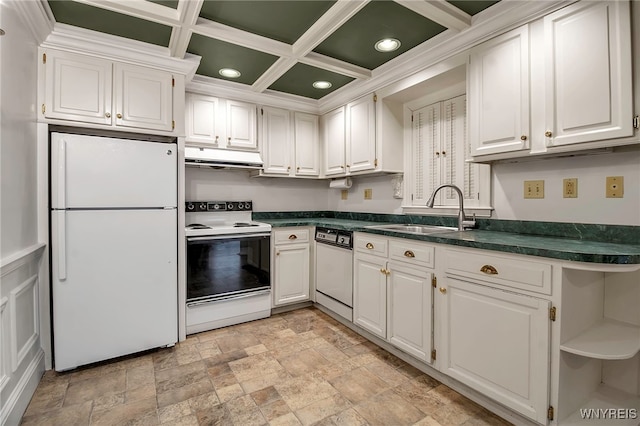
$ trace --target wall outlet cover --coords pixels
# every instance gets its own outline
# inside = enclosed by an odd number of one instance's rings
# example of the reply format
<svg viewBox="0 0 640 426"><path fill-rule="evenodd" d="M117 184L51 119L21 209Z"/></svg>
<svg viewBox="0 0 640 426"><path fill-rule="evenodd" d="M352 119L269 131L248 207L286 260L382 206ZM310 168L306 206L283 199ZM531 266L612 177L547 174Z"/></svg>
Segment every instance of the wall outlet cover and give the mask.
<svg viewBox="0 0 640 426"><path fill-rule="evenodd" d="M578 178L567 178L563 180L563 198L578 198Z"/></svg>
<svg viewBox="0 0 640 426"><path fill-rule="evenodd" d="M365 189L364 192L364 199L367 200L371 200L372 198L372 189Z"/></svg>
<svg viewBox="0 0 640 426"><path fill-rule="evenodd" d="M606 198L623 198L624 194L624 176L607 176L606 179Z"/></svg>
<svg viewBox="0 0 640 426"><path fill-rule="evenodd" d="M544 180L532 180L530 181L524 181L524 199L544 199Z"/></svg>
<svg viewBox="0 0 640 426"><path fill-rule="evenodd" d="M342 189L341 192L341 199L343 200L347 200L348 198L348 190L346 189Z"/></svg>

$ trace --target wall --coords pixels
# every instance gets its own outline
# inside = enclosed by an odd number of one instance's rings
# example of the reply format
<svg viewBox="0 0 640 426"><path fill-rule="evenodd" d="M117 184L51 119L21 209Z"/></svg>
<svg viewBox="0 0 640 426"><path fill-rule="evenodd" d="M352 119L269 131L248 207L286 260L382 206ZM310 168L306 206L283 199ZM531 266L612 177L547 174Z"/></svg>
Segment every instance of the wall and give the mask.
<svg viewBox="0 0 640 426"><path fill-rule="evenodd" d="M251 178L249 172L244 170L218 170L187 167L185 175L186 186L185 191L185 200L190 201L229 201L252 200L255 211L263 212L274 211L326 210L328 201L327 189L328 185L327 181L322 180L281 178Z"/></svg>
<svg viewBox="0 0 640 426"><path fill-rule="evenodd" d="M37 199L38 192L37 183L36 90L36 42L32 33L28 31L15 2L0 1L0 27L7 33L0 37L0 255L0 424L18 424L44 370L44 355L40 345L39 291L42 284L40 279L43 245L38 242Z"/></svg>
<svg viewBox="0 0 640 426"><path fill-rule="evenodd" d="M361 176L352 177L352 187L348 189L348 196L347 200L341 200L341 190L337 189L328 189L328 210L354 212L386 213L391 214L402 214L401 204L402 200L393 198L393 190L392 179L394 175L383 175L372 177ZM364 200L364 189L372 189L372 200Z"/></svg>

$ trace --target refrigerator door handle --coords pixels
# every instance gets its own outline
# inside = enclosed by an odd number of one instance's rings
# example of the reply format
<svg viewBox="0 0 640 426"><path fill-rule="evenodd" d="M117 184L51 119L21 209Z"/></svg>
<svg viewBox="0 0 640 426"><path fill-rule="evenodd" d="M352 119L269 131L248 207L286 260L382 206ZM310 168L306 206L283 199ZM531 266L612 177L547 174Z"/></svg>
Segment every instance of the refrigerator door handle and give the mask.
<svg viewBox="0 0 640 426"><path fill-rule="evenodd" d="M58 141L57 152L57 163L56 167L57 181L57 209L66 209L66 142L63 138Z"/></svg>
<svg viewBox="0 0 640 426"><path fill-rule="evenodd" d="M63 210L58 212L57 217L57 230L58 232L57 239L58 273L58 279L61 281L67 279L66 266L66 211Z"/></svg>

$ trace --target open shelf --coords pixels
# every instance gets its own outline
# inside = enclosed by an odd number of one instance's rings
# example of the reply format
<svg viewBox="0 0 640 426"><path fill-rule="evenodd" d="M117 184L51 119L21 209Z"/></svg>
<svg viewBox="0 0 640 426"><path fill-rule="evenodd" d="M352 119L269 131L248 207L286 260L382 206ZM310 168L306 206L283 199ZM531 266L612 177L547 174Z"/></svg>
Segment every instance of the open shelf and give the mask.
<svg viewBox="0 0 640 426"><path fill-rule="evenodd" d="M609 387L605 385L601 385L591 396L582 407L567 418L560 421L558 425L565 426L593 425L604 426L608 425L623 426L637 426L640 419L640 398L634 395ZM602 418L592 417L591 419L583 418L582 412L590 409L601 410L614 409L619 418ZM638 417L624 419L622 416L633 417L633 410L637 410L635 412Z"/></svg>
<svg viewBox="0 0 640 426"><path fill-rule="evenodd" d="M605 360L622 360L634 357L640 350L640 327L617 321L608 319L604 319L600 323L560 346L560 350L582 356Z"/></svg>

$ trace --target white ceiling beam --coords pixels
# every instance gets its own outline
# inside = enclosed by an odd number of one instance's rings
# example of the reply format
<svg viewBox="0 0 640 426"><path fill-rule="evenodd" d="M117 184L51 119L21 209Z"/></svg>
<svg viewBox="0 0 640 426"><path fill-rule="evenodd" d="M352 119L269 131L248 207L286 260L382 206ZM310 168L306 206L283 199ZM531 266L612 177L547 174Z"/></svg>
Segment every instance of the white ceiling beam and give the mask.
<svg viewBox="0 0 640 426"><path fill-rule="evenodd" d="M265 72L253 83L252 90L256 92L262 92L270 86L296 64L296 60L292 58L285 58L281 57Z"/></svg>
<svg viewBox="0 0 640 426"><path fill-rule="evenodd" d="M291 45L241 30L202 18L198 18L196 25L192 26L191 30L196 33L230 43L246 47L255 50L278 56L292 57L292 49Z"/></svg>
<svg viewBox="0 0 640 426"><path fill-rule="evenodd" d="M397 3L447 28L453 29L458 31L462 31L471 27L471 16L444 0L393 0Z"/></svg>
<svg viewBox="0 0 640 426"><path fill-rule="evenodd" d="M177 26L181 25L179 12L175 9L144 0L74 0L74 1L92 6L135 17L149 21L152 21L169 26Z"/></svg>
<svg viewBox="0 0 640 426"><path fill-rule="evenodd" d="M170 52L171 56L182 58L186 53L192 33L190 27L196 24L204 0L192 0L190 1L180 1L178 6L179 20L184 23L184 26L178 27L174 27L169 45Z"/></svg>
<svg viewBox="0 0 640 426"><path fill-rule="evenodd" d="M299 58L305 56L334 32L365 6L370 0L338 0L332 7L309 28L293 45L293 54Z"/></svg>
<svg viewBox="0 0 640 426"><path fill-rule="evenodd" d="M299 58L299 62L312 66L355 78L360 79L367 79L371 78L372 74L371 70L343 61L313 52L310 52L306 57Z"/></svg>

